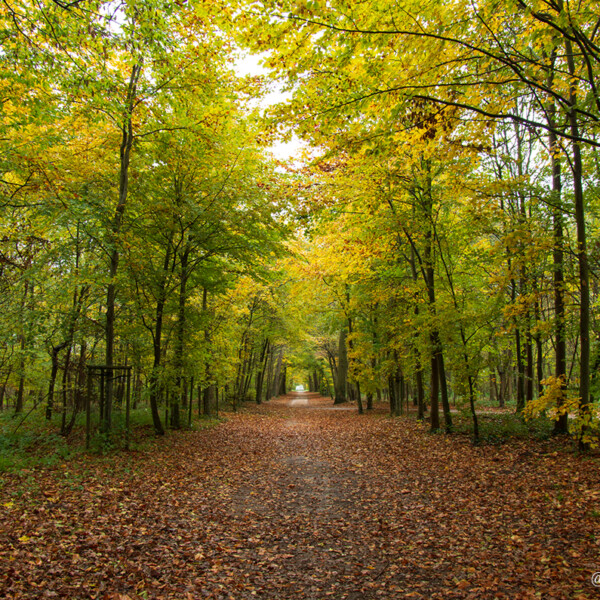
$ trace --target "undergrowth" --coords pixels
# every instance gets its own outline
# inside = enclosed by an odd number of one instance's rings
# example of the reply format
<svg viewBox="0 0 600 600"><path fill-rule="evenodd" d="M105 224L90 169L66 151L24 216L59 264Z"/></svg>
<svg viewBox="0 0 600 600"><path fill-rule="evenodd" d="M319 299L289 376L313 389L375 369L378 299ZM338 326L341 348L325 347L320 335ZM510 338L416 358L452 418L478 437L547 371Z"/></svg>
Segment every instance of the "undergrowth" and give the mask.
<svg viewBox="0 0 600 600"><path fill-rule="evenodd" d="M520 416L513 413L499 413L495 414L479 414L478 419L480 443L497 444L504 443L512 439L524 439L547 440L552 437L554 423L548 419L540 418L526 421ZM458 434L472 436L473 430L472 419L470 415L460 414L453 416L454 431Z"/></svg>
<svg viewBox="0 0 600 600"><path fill-rule="evenodd" d="M111 432L100 432L97 425L98 418L95 414L91 417L93 426L89 451L85 447L85 413L81 413L77 417L71 434L67 437L60 435L61 413L56 414L50 422L45 419L45 407L40 406L22 414L16 415L11 411L0 412L0 472L14 472L43 467L56 467L86 452L97 455L109 455L123 451L127 447L132 451L143 451L150 450L156 445L157 441L154 431L150 409L146 406L131 411L128 445L125 421L125 413L117 408L113 413ZM191 429L193 431L214 427L223 421L223 418L195 416ZM182 430L190 430L185 425Z"/></svg>

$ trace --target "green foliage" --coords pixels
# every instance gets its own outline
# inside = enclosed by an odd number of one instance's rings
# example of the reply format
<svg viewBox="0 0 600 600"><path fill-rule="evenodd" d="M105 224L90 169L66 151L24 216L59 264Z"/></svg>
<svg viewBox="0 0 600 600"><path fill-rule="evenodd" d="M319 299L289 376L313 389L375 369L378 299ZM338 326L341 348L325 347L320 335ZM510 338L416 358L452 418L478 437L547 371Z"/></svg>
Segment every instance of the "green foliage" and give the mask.
<svg viewBox="0 0 600 600"><path fill-rule="evenodd" d="M141 402L151 402L157 432L164 404L182 405L184 385L226 387L231 404L255 397L259 375L278 364L299 382L317 373L323 386L336 378L339 332L347 330L349 380L371 396L401 379L416 387L417 372L425 383L443 355L450 396L470 405L482 391L483 374L517 374L520 409L528 394L527 416L574 414L572 433L593 446L597 428L595 407L556 397L551 385L536 399L537 380L548 376L559 334L567 343L571 372L590 363L578 346L587 341L583 303L589 289L597 296L597 275L583 279L584 256L566 251L589 227L592 264L598 244L596 132L598 116L594 5L586 1L568 11L560 2L541 12L510 2L470 4L347 2L262 1L234 4L148 0L119 6L100 0L88 5L16 0L0 12L2 88L0 195L4 209L0 225L0 380L21 398L50 396L51 358L60 376L70 368L65 395L69 411L75 402L75 371L101 358L115 343L115 360L134 364ZM263 145L284 129L293 130L316 148L309 163L293 168L268 157ZM264 53L270 76L237 80L229 67L234 41ZM290 100L261 112L250 105L270 79L288 83ZM113 431L93 442L99 452L119 448L124 425L117 414ZM580 141L589 199L578 197L574 139ZM115 308L115 340L106 325ZM564 315L559 313L559 291L567 301ZM525 360L532 385L524 392ZM583 40L572 57L572 39ZM534 375L534 354L543 373Z"/></svg>
<svg viewBox="0 0 600 600"><path fill-rule="evenodd" d="M56 433L55 427L45 421L42 411L37 410L19 427L20 417L11 415L5 412L0 414L0 471L18 471L35 467L55 467L72 458L78 453L77 449L70 447L65 438Z"/></svg>
<svg viewBox="0 0 600 600"><path fill-rule="evenodd" d="M552 437L553 425L548 419L540 418L525 421L520 416L513 413L479 414L480 436L480 442L486 444L501 444L508 443L512 440L527 439L547 440ZM464 415L454 420L455 432L461 435L472 435L472 427L468 415Z"/></svg>

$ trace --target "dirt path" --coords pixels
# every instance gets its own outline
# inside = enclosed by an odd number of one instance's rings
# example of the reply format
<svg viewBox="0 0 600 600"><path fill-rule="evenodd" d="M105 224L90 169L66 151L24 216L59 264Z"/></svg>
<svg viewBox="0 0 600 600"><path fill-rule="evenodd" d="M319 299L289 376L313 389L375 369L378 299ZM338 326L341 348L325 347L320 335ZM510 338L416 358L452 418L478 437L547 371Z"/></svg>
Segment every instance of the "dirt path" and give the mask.
<svg viewBox="0 0 600 600"><path fill-rule="evenodd" d="M600 568L598 524L600 489L596 462L524 446L473 448L468 442L429 434L415 423L390 419L381 413L358 417L355 410L334 409L328 400L296 394L232 416L216 429L175 435L153 451L132 453L117 460L86 459L55 471L25 474L4 484L0 508L0 598L203 599L283 599L518 598L597 598L590 576Z"/></svg>

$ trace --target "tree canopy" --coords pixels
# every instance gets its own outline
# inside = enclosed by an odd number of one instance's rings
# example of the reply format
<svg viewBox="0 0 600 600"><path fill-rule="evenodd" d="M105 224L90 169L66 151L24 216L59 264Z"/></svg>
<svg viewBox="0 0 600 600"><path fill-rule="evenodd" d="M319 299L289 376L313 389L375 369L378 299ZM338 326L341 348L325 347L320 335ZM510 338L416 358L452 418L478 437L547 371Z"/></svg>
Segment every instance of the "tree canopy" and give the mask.
<svg viewBox="0 0 600 600"><path fill-rule="evenodd" d="M558 433L572 432L583 448L596 443L599 391L600 325L594 315L598 302L598 131L600 122L598 22L594 3L535 0L361 2L302 0L203 3L165 0L69 2L17 0L0 8L2 84L0 266L0 407L11 401L17 414L38 407L68 435L88 410L100 435L110 437L126 403L148 410L156 433L190 424L194 415L263 402L299 385L366 410L385 400L393 414L411 410L435 430L455 431L457 410L470 416L473 439L480 440L480 407L509 407L524 418L546 418ZM268 144L293 133L310 146L301 159L285 161L273 157ZM266 74L237 77L234 68L244 53L260 53ZM287 102L264 104L270 85L287 92Z"/></svg>

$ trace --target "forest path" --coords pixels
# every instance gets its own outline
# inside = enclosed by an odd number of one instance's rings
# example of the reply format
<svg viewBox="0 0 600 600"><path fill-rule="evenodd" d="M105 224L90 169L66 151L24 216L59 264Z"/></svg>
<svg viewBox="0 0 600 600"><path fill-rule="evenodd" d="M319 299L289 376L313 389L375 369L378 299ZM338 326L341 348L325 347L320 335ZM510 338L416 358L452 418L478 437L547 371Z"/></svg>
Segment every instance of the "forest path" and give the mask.
<svg viewBox="0 0 600 600"><path fill-rule="evenodd" d="M600 491L597 462L523 443L507 446L473 448L466 439L431 435L416 422L388 418L382 410L359 417L351 406L333 407L330 400L309 394L295 394L229 415L226 422L212 429L181 433L156 442L154 448L106 458L84 457L60 468L5 477L0 498L0 597L10 599L54 598L119 600L132 599L329 599L474 598L481 599L560 598L589 599L597 597L590 576L600 570L599 545L594 535Z"/></svg>

